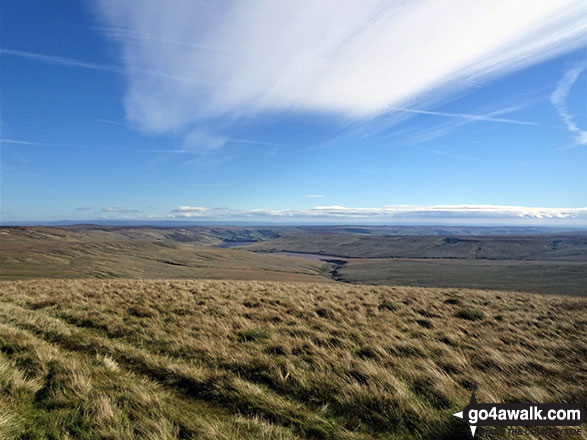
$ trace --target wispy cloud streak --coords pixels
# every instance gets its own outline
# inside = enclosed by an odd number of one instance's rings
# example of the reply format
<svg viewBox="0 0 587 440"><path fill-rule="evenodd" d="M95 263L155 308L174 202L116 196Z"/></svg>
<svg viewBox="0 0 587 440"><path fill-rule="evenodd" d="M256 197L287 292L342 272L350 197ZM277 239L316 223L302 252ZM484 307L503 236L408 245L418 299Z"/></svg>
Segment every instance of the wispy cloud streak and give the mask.
<svg viewBox="0 0 587 440"><path fill-rule="evenodd" d="M144 212L140 210L139 210L122 207L105 207L99 212L106 213L118 214L131 215L141 214Z"/></svg>
<svg viewBox="0 0 587 440"><path fill-rule="evenodd" d="M162 149L152 149L132 148L115 146L97 145L89 145L69 143L54 143L38 142L25 140L2 138L0 138L0 145L7 144L37 147L51 147L58 148L69 147L75 149L87 149L110 150L149 153L172 154L194 154L193 151L184 150Z"/></svg>
<svg viewBox="0 0 587 440"><path fill-rule="evenodd" d="M573 134L574 139L574 143L564 148L572 148L581 145L587 145L587 131L580 128L577 124L574 118L570 113L567 107L567 98L573 86L581 73L585 70L585 66L582 66L571 69L564 74L551 96L551 102L569 131Z"/></svg>
<svg viewBox="0 0 587 440"><path fill-rule="evenodd" d="M539 2L478 0L412 1L365 0L358 2L334 0L315 1L311 0L246 0L230 3L207 3L179 0L171 9L161 0L123 0L115 2L96 0L107 34L120 42L129 80L125 103L128 118L146 131L158 133L177 131L216 117L256 115L277 111L292 111L335 114L353 120L363 120L391 111L456 117L471 120L526 125L535 125L528 121L429 111L425 108L456 91L578 48L587 43L587 4L580 0L543 0ZM175 82L133 73L142 70L164 71L174 75L192 78L197 82Z"/></svg>
<svg viewBox="0 0 587 440"><path fill-rule="evenodd" d="M0 146L4 144L37 147L49 147L60 148L69 147L75 149L88 149L111 150L148 153L189 155L200 154L203 149L154 149L134 148L117 146L99 145L93 145L70 143L50 143L24 140L20 139L0 138ZM238 143L268 145L274 146L275 145L280 145L261 141L242 139L224 139L222 146L225 143Z"/></svg>
<svg viewBox="0 0 587 440"><path fill-rule="evenodd" d="M389 110L393 111L416 114L439 116L460 119L471 122L479 121L486 122L502 123L520 125L537 126L541 124L535 122L518 120L514 119L493 117L489 114L484 115L482 114L456 113L434 111L408 108L390 107Z"/></svg>
<svg viewBox="0 0 587 440"><path fill-rule="evenodd" d="M102 32L108 36L114 38L119 39L138 40L150 42L154 42L182 46L190 48L203 50L222 51L222 49L212 47L188 42L175 40L152 34L137 32L129 29L103 26L97 26L93 28Z"/></svg>
<svg viewBox="0 0 587 440"><path fill-rule="evenodd" d="M0 48L0 55L7 56L11 56L41 62L58 65L61 65L69 67L76 67L88 69L122 73L126 70L121 66L113 65L89 62L58 56L37 53L19 50Z"/></svg>
<svg viewBox="0 0 587 440"><path fill-rule="evenodd" d="M465 114L468 116L458 117L459 116L451 117L452 113L436 112L449 117L449 120L443 124L427 126L408 133L392 134L395 141L401 145L419 145L433 140L446 135L457 129L479 121L484 122L484 121L519 125L528 125L535 126L539 125L538 123L519 121L515 119L498 117L520 110L523 106L518 105L503 108L482 114Z"/></svg>
<svg viewBox="0 0 587 440"><path fill-rule="evenodd" d="M95 121L105 124L121 126L126 126L126 124L122 122L118 121L111 120L99 118L95 118Z"/></svg>
<svg viewBox="0 0 587 440"><path fill-rule="evenodd" d="M123 66L108 64L104 64L85 61L59 56L38 53L12 49L0 48L0 55L16 57L40 62L68 67L74 67L100 71L111 72L119 74L135 74L158 77L173 81L190 82L194 82L194 79L184 76L174 75L159 71L144 69L130 69Z"/></svg>

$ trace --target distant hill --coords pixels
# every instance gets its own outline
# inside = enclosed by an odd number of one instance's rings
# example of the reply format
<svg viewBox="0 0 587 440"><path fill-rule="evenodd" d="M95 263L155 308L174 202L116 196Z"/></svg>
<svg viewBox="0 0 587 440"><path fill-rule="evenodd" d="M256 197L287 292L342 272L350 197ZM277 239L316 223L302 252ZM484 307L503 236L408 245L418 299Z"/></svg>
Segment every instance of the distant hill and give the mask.
<svg viewBox="0 0 587 440"><path fill-rule="evenodd" d="M0 279L63 278L193 278L290 281L343 282L366 284L477 288L578 295L587 295L587 234L562 232L554 234L515 234L477 235L481 230L469 230L469 235L443 235L448 230L426 230L429 234L393 235L394 227L312 227L228 226L152 227L93 225L76 225L64 227L0 227Z"/></svg>
<svg viewBox="0 0 587 440"><path fill-rule="evenodd" d="M432 258L518 260L550 260L587 261L587 234L493 235L452 236L422 235L409 236L401 235L381 235L346 233L329 229L324 232L314 229L285 230L280 237L276 239L257 243L248 247L249 250L268 251L310 252L349 258Z"/></svg>
<svg viewBox="0 0 587 440"><path fill-rule="evenodd" d="M226 240L245 240L260 239L271 233L262 231L243 231L236 229L207 229L203 231L187 229L149 228L98 226L79 226L66 228L44 227L0 227L0 279L61 278L202 278L313 281L330 282L321 262L253 253L241 250L221 249L214 246Z"/></svg>
<svg viewBox="0 0 587 440"><path fill-rule="evenodd" d="M82 227L86 228L97 226L164 228L206 228L216 226L231 228L247 227L252 228L268 228L276 231L296 229L320 234L334 232L357 234L390 235L511 235L529 234L587 233L587 227L510 226L471 226L437 225L335 225L319 223L313 224L289 224L270 222L262 224L258 222L236 221L148 220L111 220L98 219L94 220L27 221L0 222L0 226L30 226Z"/></svg>

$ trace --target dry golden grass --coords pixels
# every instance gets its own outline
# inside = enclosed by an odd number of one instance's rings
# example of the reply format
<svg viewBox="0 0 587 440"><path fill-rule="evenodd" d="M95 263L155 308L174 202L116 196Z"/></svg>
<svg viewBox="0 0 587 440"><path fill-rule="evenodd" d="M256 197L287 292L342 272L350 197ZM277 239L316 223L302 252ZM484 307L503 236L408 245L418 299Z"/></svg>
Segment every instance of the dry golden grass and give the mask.
<svg viewBox="0 0 587 440"><path fill-rule="evenodd" d="M524 401L547 402L577 401L587 394L587 300L579 298L468 290L242 281L213 281L72 280L0 282L0 438L35 439L53 438L98 439L287 439L310 438L335 439L470 438L467 427L451 415L467 404L473 383L478 385L477 399L490 402Z"/></svg>

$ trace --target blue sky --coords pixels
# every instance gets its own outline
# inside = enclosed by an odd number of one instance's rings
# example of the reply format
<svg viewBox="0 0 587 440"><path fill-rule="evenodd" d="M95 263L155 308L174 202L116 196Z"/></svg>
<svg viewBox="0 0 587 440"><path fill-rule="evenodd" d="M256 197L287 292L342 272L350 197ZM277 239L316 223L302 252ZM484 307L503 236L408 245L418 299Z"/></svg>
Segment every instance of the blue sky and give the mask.
<svg viewBox="0 0 587 440"><path fill-rule="evenodd" d="M166 1L62 1L5 0L1 4L1 216L2 222L100 219L207 220L277 222L369 223L587 224L587 3L576 1L507 2L425 1L237 1L231 2L177 1L171 9Z"/></svg>

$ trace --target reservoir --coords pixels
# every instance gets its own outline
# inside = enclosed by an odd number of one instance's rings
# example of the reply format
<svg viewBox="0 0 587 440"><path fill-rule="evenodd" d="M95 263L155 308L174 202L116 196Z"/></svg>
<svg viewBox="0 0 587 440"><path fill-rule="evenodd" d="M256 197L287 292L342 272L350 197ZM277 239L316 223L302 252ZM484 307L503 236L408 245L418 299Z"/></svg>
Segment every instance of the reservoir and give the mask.
<svg viewBox="0 0 587 440"><path fill-rule="evenodd" d="M226 241L219 244L214 247L225 248L229 248L249 245L257 242L254 241Z"/></svg>

